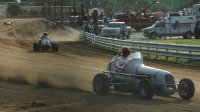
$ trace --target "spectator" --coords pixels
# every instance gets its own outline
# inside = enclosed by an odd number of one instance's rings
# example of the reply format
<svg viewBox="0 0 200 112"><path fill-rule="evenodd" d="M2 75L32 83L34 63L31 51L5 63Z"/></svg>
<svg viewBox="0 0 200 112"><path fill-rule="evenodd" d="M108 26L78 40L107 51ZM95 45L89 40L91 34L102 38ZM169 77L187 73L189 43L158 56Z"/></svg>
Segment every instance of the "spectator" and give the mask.
<svg viewBox="0 0 200 112"><path fill-rule="evenodd" d="M196 39L200 39L200 23L196 23L195 29L194 30L194 34Z"/></svg>

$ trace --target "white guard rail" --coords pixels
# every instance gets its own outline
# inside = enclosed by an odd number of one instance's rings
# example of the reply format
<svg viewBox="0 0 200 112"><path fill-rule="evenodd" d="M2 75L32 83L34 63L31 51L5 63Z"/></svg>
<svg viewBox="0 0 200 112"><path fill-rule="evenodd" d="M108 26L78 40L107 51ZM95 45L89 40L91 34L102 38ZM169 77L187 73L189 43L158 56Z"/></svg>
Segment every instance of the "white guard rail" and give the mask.
<svg viewBox="0 0 200 112"><path fill-rule="evenodd" d="M200 60L200 46L183 45L171 44L154 43L148 42L134 41L126 40L122 40L105 37L97 36L93 34L85 32L83 34L83 38L88 41L94 44L107 48L111 49L116 50L120 49L122 46L129 46L132 51L137 51L148 54L160 55L163 56L180 58L191 59Z"/></svg>

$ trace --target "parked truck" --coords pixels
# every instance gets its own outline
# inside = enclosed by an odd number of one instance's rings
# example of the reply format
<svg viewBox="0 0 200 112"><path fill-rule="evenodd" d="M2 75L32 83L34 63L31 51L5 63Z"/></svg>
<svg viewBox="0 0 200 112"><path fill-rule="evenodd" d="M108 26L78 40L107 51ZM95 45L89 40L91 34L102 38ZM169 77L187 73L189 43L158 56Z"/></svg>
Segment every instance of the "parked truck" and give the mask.
<svg viewBox="0 0 200 112"><path fill-rule="evenodd" d="M102 28L101 35L101 36L105 37L109 37L113 38L124 39L122 40L126 39L129 39L130 37L131 30L131 26L126 26L125 22L109 22L106 26Z"/></svg>
<svg viewBox="0 0 200 112"><path fill-rule="evenodd" d="M116 14L115 17L116 21L120 22L124 22L129 25L133 28L135 28L136 31L141 31L141 29L146 27L152 25L153 22L151 18L150 17L146 17L146 10L147 10L155 4L158 2L154 1L144 7L143 9L136 13L132 13L129 11L125 11L121 13Z"/></svg>
<svg viewBox="0 0 200 112"><path fill-rule="evenodd" d="M147 37L154 39L158 38L159 37L161 38L163 36L182 36L186 39L190 39L193 35L194 33L194 29L196 24L196 20L195 16L168 16L170 17L165 17L161 18L151 26L144 29L144 36Z"/></svg>

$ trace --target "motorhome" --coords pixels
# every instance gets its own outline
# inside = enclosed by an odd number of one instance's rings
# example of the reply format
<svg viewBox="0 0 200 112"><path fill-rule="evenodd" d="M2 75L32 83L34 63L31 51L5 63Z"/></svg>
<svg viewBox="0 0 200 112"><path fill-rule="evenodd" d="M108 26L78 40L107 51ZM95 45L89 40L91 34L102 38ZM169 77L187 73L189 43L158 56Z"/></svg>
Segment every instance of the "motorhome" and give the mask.
<svg viewBox="0 0 200 112"><path fill-rule="evenodd" d="M187 39L190 39L194 33L194 29L196 24L196 17L194 16L168 16L170 17L165 17L161 18L151 26L146 28L145 28L144 32L144 36L147 37L154 39L159 38L157 37L168 36L182 36Z"/></svg>
<svg viewBox="0 0 200 112"><path fill-rule="evenodd" d="M192 8L193 10L193 14L196 16L197 22L200 22L200 4L194 4Z"/></svg>

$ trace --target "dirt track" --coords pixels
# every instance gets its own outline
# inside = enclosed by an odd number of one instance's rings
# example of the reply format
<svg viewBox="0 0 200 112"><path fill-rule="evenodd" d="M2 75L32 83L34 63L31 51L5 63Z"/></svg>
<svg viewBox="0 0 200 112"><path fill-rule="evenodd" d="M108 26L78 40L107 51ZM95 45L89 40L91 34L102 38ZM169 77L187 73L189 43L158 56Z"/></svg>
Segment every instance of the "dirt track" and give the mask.
<svg viewBox="0 0 200 112"><path fill-rule="evenodd" d="M14 26L0 26L0 72L1 70L0 79L0 111L4 112L14 112L18 111L23 112L66 112L122 112L142 112L146 111L163 112L198 112L200 108L200 92L199 88L200 82L200 72L199 68L192 68L190 67L177 65L153 62L144 60L144 64L151 66L167 70L171 72L175 75L177 81L183 77L190 78L195 82L196 90L194 98L190 101L181 100L177 94L173 95L173 98L168 98L155 96L151 101L142 100L135 94L120 93L112 92L106 96L94 94L92 90L92 80L95 74L105 70L107 63L114 54L90 46L85 43L79 41L79 32L69 29L66 31L59 29L53 29L49 28L41 22L28 20L26 21L16 21ZM35 42L44 31L48 31L51 38L59 44L61 50L57 53L44 52L40 53L32 52L32 43ZM41 105L37 103L41 101ZM36 101L36 104L31 102Z"/></svg>

